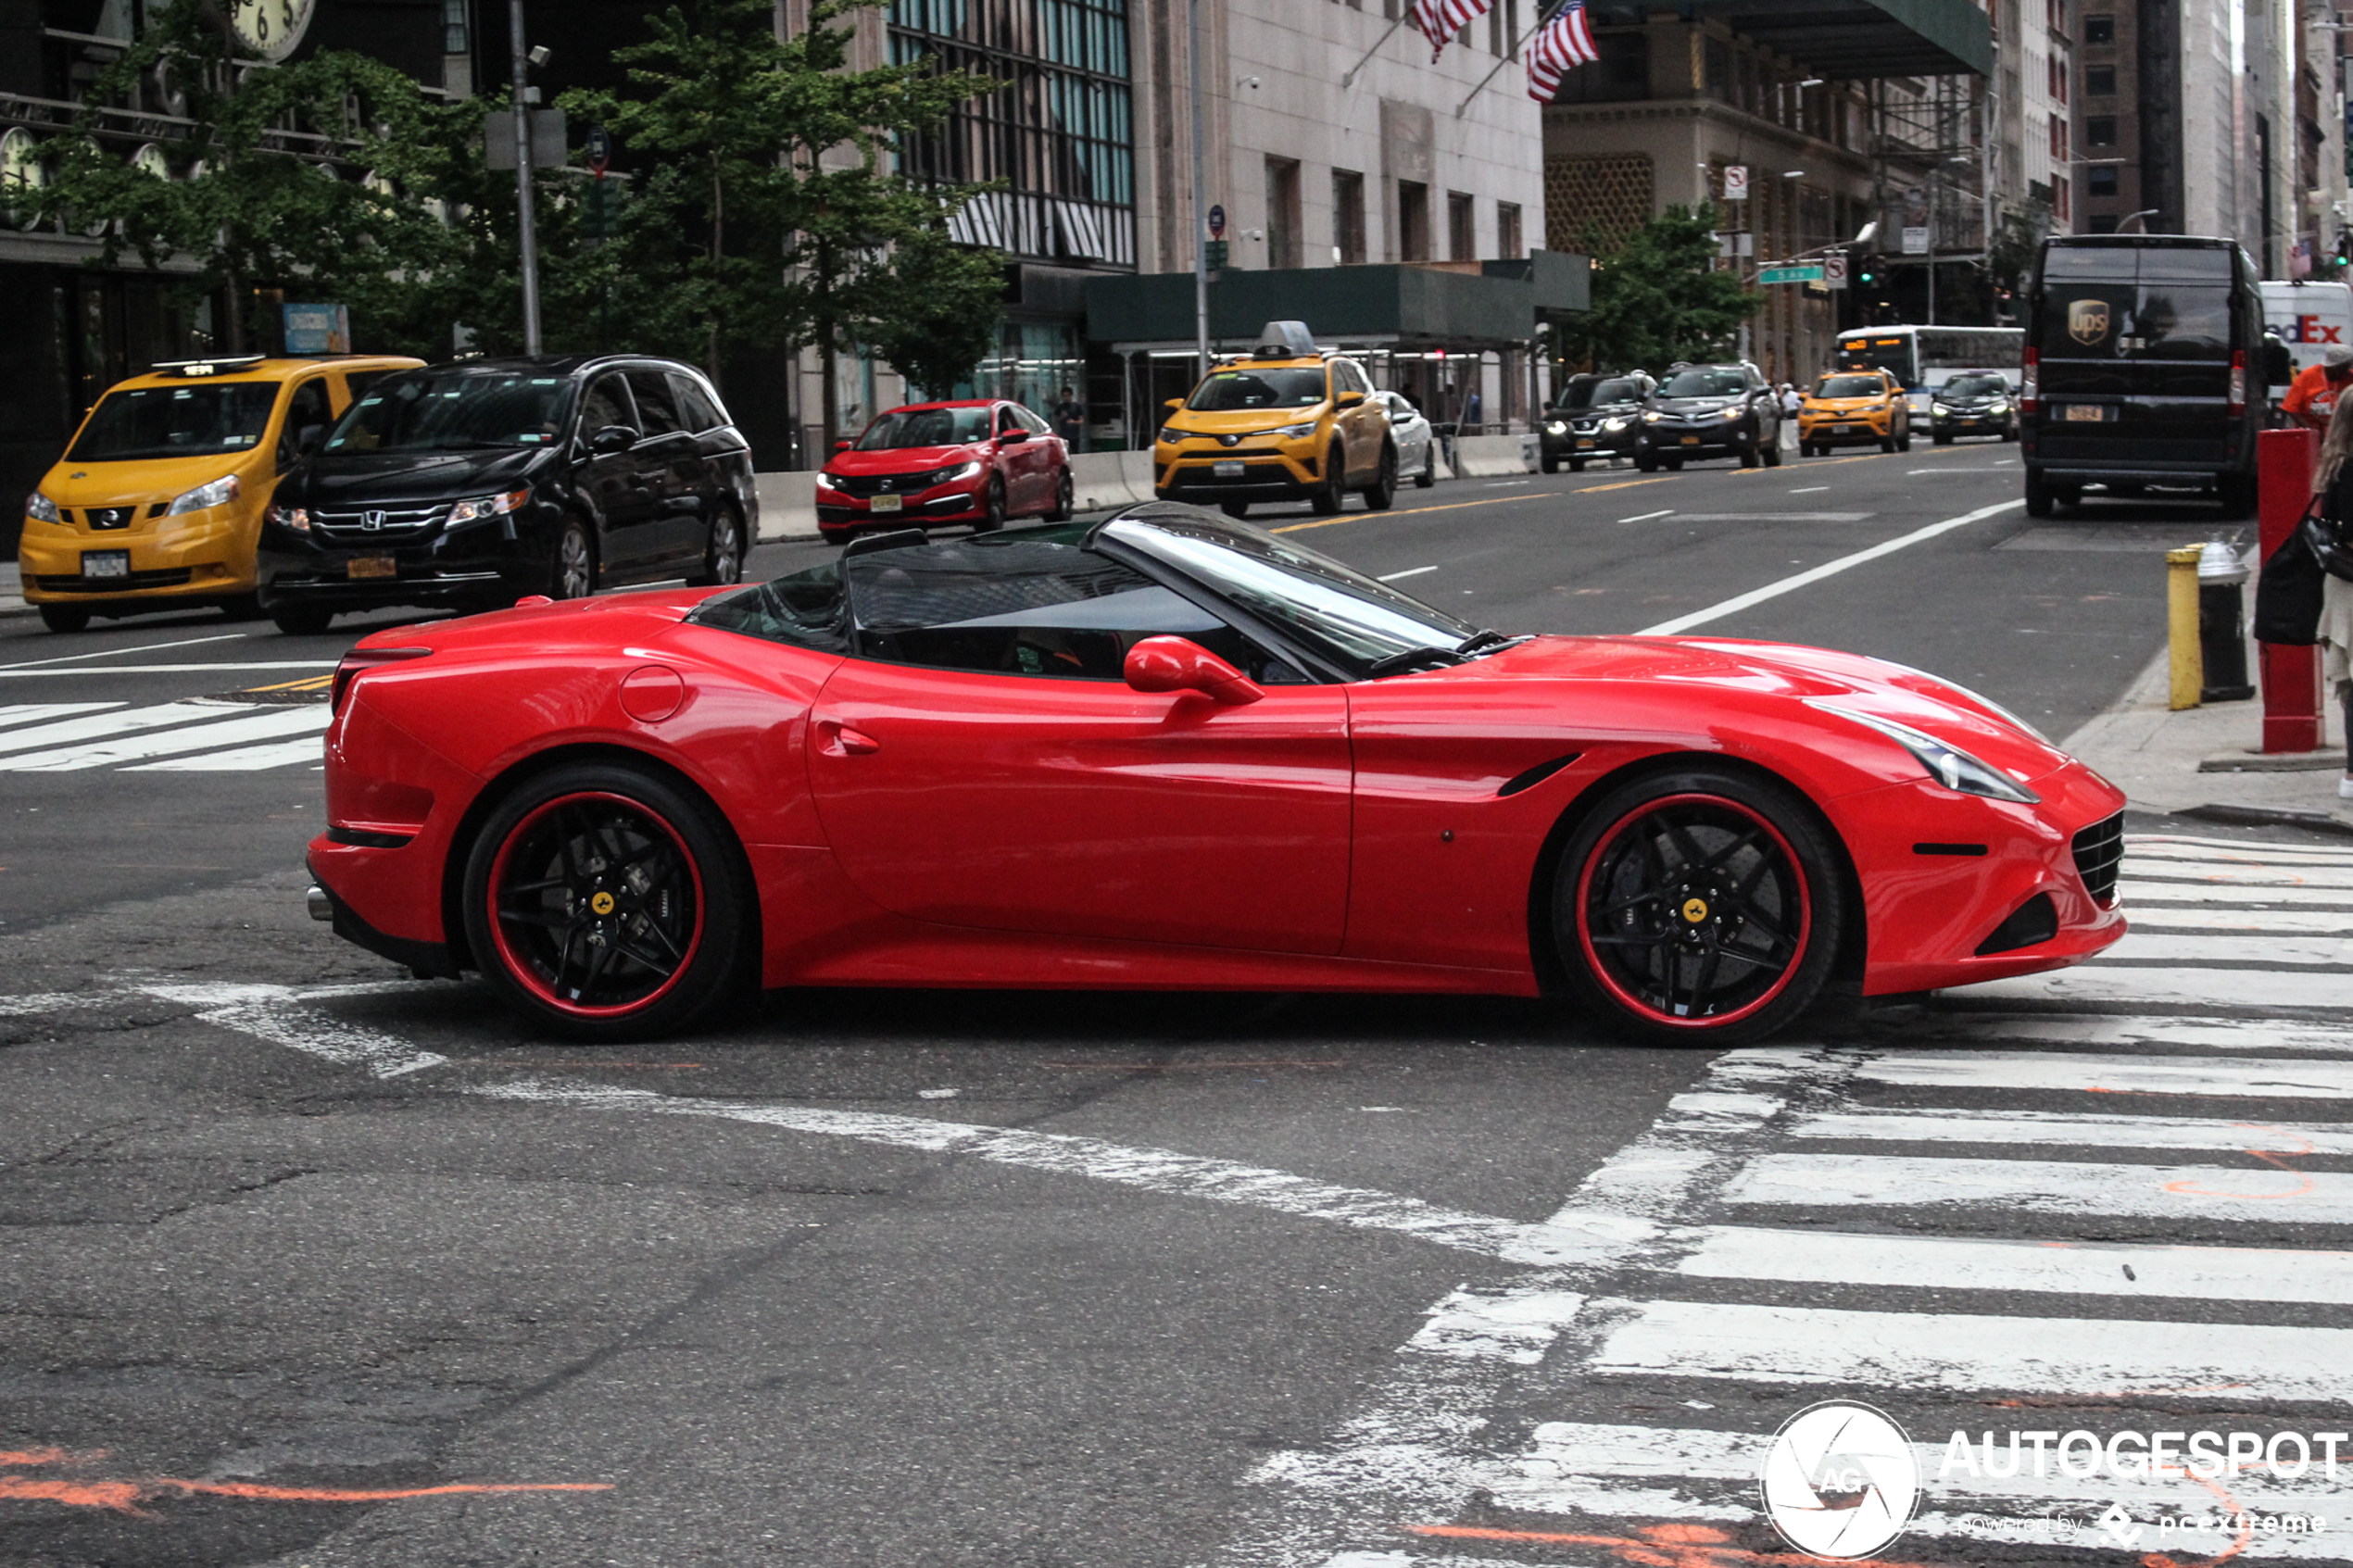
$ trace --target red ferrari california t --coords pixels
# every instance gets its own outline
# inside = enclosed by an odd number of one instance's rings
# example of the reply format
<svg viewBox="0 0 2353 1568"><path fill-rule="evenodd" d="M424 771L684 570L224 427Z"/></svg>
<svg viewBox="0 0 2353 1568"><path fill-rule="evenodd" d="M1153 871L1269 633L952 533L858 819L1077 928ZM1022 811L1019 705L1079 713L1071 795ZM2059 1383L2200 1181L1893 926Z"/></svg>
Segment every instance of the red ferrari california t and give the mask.
<svg viewBox="0 0 2353 1568"><path fill-rule="evenodd" d="M2117 941L2122 796L1992 703L1912 670L1849 654L1714 638L1514 636L1469 625L1308 549L1195 507L1155 501L1105 519L931 543L918 531L858 538L837 559L752 587L638 592L380 632L338 670L327 745L328 829L310 845L314 910L342 935L430 975L475 971L524 1011L575 1037L613 1038L680 1029L738 987L820 985L1567 993L1633 1036L1660 1043L1754 1041L1789 1022L1836 976L1869 994L1908 993L2063 966Z"/></svg>
<svg viewBox="0 0 2353 1568"><path fill-rule="evenodd" d="M1066 445L1045 421L1017 402L980 399L905 406L878 415L854 441L842 441L815 480L815 502L821 534L837 542L873 525L897 529L967 522L978 532L993 532L1013 517L1070 518L1075 491Z"/></svg>

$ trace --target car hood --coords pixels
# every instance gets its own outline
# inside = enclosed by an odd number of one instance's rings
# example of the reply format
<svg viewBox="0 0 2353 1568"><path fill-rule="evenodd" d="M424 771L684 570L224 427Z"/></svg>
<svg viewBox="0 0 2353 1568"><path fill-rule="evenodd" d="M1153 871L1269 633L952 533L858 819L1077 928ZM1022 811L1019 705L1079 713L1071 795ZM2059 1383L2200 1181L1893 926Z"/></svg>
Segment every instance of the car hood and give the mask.
<svg viewBox="0 0 2353 1568"><path fill-rule="evenodd" d="M1961 396L1952 396L1938 393L1934 400L1952 408L1968 410L1981 409L1997 402L2008 402L2007 395L1976 395Z"/></svg>
<svg viewBox="0 0 2353 1568"><path fill-rule="evenodd" d="M266 484L270 473L265 461L257 465L253 452L235 452L210 456L119 461L59 462L42 478L38 489L58 506L74 509L165 501L231 474L237 473L248 497L257 483Z"/></svg>
<svg viewBox="0 0 2353 1568"><path fill-rule="evenodd" d="M1654 405L1659 411L1680 415L1702 415L1735 410L1740 407L1739 400L1719 398L1677 399L1661 398Z"/></svg>
<svg viewBox="0 0 2353 1568"><path fill-rule="evenodd" d="M1886 402L1881 396L1873 395L1855 398L1807 398L1804 406L1807 410L1818 412L1842 412L1866 411L1886 407Z"/></svg>
<svg viewBox="0 0 2353 1568"><path fill-rule="evenodd" d="M1328 404L1321 403L1294 408L1211 411L1179 410L1171 414L1168 420L1178 433L1196 434L1256 433L1319 420L1329 411Z"/></svg>
<svg viewBox="0 0 2353 1568"><path fill-rule="evenodd" d="M1617 417L1638 412L1642 405L1631 402L1614 402L1595 405L1573 410L1555 410L1552 417L1560 420L1574 420L1603 417Z"/></svg>
<svg viewBox="0 0 2353 1568"><path fill-rule="evenodd" d="M452 500L501 492L526 483L555 465L557 448L499 448L444 452L316 454L280 483L280 503L338 508L372 502L407 502Z"/></svg>
<svg viewBox="0 0 2353 1568"><path fill-rule="evenodd" d="M1825 710L1845 709L1893 720L1959 747L2024 782L2048 775L2070 761L2067 755L2019 727L1973 695L1918 670L1863 656L1806 646L1730 639L1544 636L1416 679L1477 679L1632 683L1659 693L1676 692L1703 700L1738 696L1750 706L1786 702L1833 721ZM1882 745L1895 744L1857 724L1855 732Z"/></svg>
<svg viewBox="0 0 2353 1568"><path fill-rule="evenodd" d="M979 445L947 445L837 453L823 466L825 472L841 476L886 475L918 472L987 457L987 447Z"/></svg>

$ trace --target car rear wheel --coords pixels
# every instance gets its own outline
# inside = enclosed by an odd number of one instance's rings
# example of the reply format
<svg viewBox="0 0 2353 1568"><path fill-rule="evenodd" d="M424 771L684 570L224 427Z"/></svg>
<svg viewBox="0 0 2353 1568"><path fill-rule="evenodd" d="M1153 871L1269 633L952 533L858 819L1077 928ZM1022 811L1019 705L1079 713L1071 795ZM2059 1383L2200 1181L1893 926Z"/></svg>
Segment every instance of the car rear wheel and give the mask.
<svg viewBox="0 0 2353 1568"><path fill-rule="evenodd" d="M1425 489L1433 487L1435 483L1435 454L1433 448L1426 448L1422 466L1416 475L1414 482L1416 488Z"/></svg>
<svg viewBox="0 0 2353 1568"><path fill-rule="evenodd" d="M44 604L39 607L40 617L45 628L52 633L71 633L86 630L92 619L92 612L81 606Z"/></svg>
<svg viewBox="0 0 2353 1568"><path fill-rule="evenodd" d="M1065 467L1060 473L1057 483L1055 499L1051 507L1044 515L1048 521L1064 521L1070 519L1075 508L1075 484L1069 470Z"/></svg>
<svg viewBox="0 0 2353 1568"><path fill-rule="evenodd" d="M287 606L272 610L271 618L281 633L288 635L306 636L321 634L327 630L333 619L333 611L322 607L311 606Z"/></svg>
<svg viewBox="0 0 2353 1568"><path fill-rule="evenodd" d="M712 523L702 572L689 579L692 585L730 585L740 582L743 574L745 546L743 524L732 510L722 508Z"/></svg>
<svg viewBox="0 0 2353 1568"><path fill-rule="evenodd" d="M530 781L495 809L467 859L463 892L466 930L472 952L486 980L518 1008L567 1036L594 1041L642 1038L682 1029L727 997L747 956L750 888L726 829L708 805L654 773L620 764L586 763L560 767Z"/></svg>
<svg viewBox="0 0 2353 1568"><path fill-rule="evenodd" d="M1777 436L1773 442L1763 448L1762 458L1765 468L1777 468L1781 465L1782 458Z"/></svg>
<svg viewBox="0 0 2353 1568"><path fill-rule="evenodd" d="M1375 482L1361 492L1368 511L1386 511L1392 507L1397 487L1397 460L1394 447L1384 444L1378 464Z"/></svg>
<svg viewBox="0 0 2353 1568"><path fill-rule="evenodd" d="M1588 814L1567 846L1553 887L1553 927L1562 964L1579 998L1621 1031L1649 1044L1721 1046L1759 1039L1786 1025L1812 1002L1830 974L1842 937L1844 897L1835 847L1794 797L1768 782L1714 768L1692 768L1639 778L1615 790Z"/></svg>
<svg viewBox="0 0 2353 1568"><path fill-rule="evenodd" d="M1325 464L1325 478L1309 495L1311 507L1317 515L1335 515L1342 509L1345 497L1345 454L1340 444L1335 441L1327 455Z"/></svg>
<svg viewBox="0 0 2353 1568"><path fill-rule="evenodd" d="M1742 444L1735 449L1741 469L1756 469L1761 461L1761 454L1757 443L1750 441Z"/></svg>
<svg viewBox="0 0 2353 1568"><path fill-rule="evenodd" d="M595 550L586 523L575 517L565 520L559 536L550 569L549 596L559 601L585 598L595 592L597 574Z"/></svg>
<svg viewBox="0 0 2353 1568"><path fill-rule="evenodd" d="M2032 518L2046 519L2054 514L2054 495L2039 470L2029 469L2025 482L2024 505L2027 515Z"/></svg>
<svg viewBox="0 0 2353 1568"><path fill-rule="evenodd" d="M1908 452L1911 448L1911 436L1908 428L1896 439L1896 450L1900 452Z"/></svg>

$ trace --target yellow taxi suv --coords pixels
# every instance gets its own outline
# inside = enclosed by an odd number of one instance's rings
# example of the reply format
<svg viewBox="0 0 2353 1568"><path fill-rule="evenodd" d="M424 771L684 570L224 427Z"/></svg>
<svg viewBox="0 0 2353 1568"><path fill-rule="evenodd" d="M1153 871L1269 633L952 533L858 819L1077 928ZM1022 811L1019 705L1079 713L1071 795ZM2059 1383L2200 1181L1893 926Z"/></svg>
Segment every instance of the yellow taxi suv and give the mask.
<svg viewBox="0 0 2353 1568"><path fill-rule="evenodd" d="M1832 372L1822 377L1804 398L1798 414L1801 455L1825 454L1834 445L1877 444L1883 452L1910 450L1909 406L1901 386L1891 374L1879 370Z"/></svg>
<svg viewBox="0 0 2353 1568"><path fill-rule="evenodd" d="M1395 497L1398 459L1386 409L1361 367L1349 358L1319 350L1303 322L1269 322L1252 355L1214 368L1186 400L1172 399L1153 449L1156 496L1218 505L1231 517L1244 518L1253 503L1307 500L1317 514L1337 514L1351 490L1360 494L1370 510L1387 510Z"/></svg>
<svg viewBox="0 0 2353 1568"><path fill-rule="evenodd" d="M257 543L278 478L315 446L367 385L423 362L409 358L346 356L327 359L247 356L162 365L112 387L88 414L61 459L28 498L19 557L24 594L52 632L81 632L93 619L208 605L224 606L233 614L257 613Z"/></svg>

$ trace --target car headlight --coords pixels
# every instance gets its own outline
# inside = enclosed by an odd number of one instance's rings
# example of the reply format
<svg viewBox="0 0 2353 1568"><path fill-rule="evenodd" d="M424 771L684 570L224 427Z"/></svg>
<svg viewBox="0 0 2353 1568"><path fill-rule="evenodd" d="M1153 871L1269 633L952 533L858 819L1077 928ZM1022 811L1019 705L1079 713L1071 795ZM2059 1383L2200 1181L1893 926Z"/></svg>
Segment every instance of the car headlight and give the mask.
<svg viewBox="0 0 2353 1568"><path fill-rule="evenodd" d="M1283 439L1305 439L1313 436L1317 433L1318 425L1315 420L1284 427L1273 433L1277 437Z"/></svg>
<svg viewBox="0 0 2353 1568"><path fill-rule="evenodd" d="M1664 417L1659 411L1650 410L1643 413L1642 417L1645 423L1657 423Z"/></svg>
<svg viewBox="0 0 2353 1568"><path fill-rule="evenodd" d="M269 521L295 532L307 533L313 527L306 508L296 507L288 507L273 504L268 510L267 517Z"/></svg>
<svg viewBox="0 0 2353 1568"><path fill-rule="evenodd" d="M1629 418L1620 416L1608 419L1603 422L1603 430L1607 433L1617 433L1627 429L1631 422Z"/></svg>
<svg viewBox="0 0 2353 1568"><path fill-rule="evenodd" d="M1898 721L1826 702L1811 701L1808 705L1877 731L1905 747L1925 768L1931 777L1947 788L1965 794L2024 804L2039 804L2040 797L2000 771L1956 746Z"/></svg>
<svg viewBox="0 0 2353 1568"><path fill-rule="evenodd" d="M2009 404L2004 400L1997 400L1989 404L1987 411L1995 414L2002 414L2009 411Z"/></svg>
<svg viewBox="0 0 2353 1568"><path fill-rule="evenodd" d="M166 509L167 516L194 512L227 504L239 496L241 487L237 476L231 474L182 494L170 502Z"/></svg>
<svg viewBox="0 0 2353 1568"><path fill-rule="evenodd" d="M1189 433L1173 425L1163 425L1156 433L1156 441L1160 443L1176 444L1186 440Z"/></svg>
<svg viewBox="0 0 2353 1568"><path fill-rule="evenodd" d="M927 477L929 483L936 484L953 483L971 479L979 475L986 466L981 460L974 459L960 465L937 470Z"/></svg>
<svg viewBox="0 0 2353 1568"><path fill-rule="evenodd" d="M482 521L513 512L527 502L530 493L527 488L521 488L498 495L460 501L453 505L446 522L452 526Z"/></svg>
<svg viewBox="0 0 2353 1568"><path fill-rule="evenodd" d="M1566 433L1567 427L1565 422L1557 420L1547 422L1545 429L1547 433L1557 435Z"/></svg>
<svg viewBox="0 0 2353 1568"><path fill-rule="evenodd" d="M62 521L61 511L56 503L37 489L27 496L26 513L31 520L46 523L58 523Z"/></svg>
<svg viewBox="0 0 2353 1568"><path fill-rule="evenodd" d="M1943 415L1948 415L1954 411L1949 405L1939 402L1931 405L1931 411L1936 414Z"/></svg>

